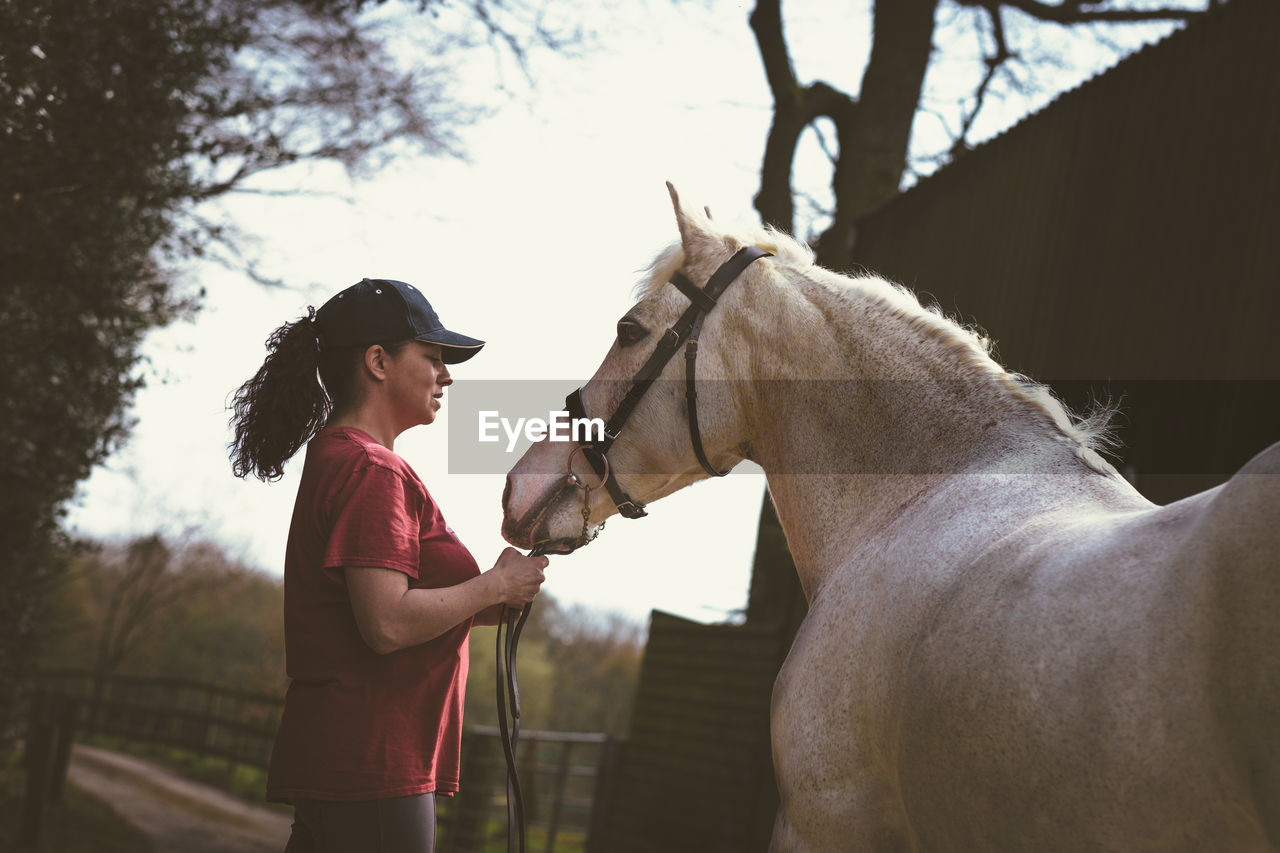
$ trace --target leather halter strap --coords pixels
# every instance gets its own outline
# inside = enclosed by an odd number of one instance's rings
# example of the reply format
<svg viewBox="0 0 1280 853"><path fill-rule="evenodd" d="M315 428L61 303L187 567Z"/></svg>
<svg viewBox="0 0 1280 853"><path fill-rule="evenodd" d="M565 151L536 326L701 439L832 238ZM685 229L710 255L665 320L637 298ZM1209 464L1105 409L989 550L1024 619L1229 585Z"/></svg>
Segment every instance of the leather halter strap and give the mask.
<svg viewBox="0 0 1280 853"><path fill-rule="evenodd" d="M638 518L647 515L643 506L630 497L621 487L604 457L641 399L679 348L685 346L686 371L686 395L691 443L700 465L712 476L724 476L728 471L719 471L709 462L702 444L697 415L696 368L698 337L705 317L716 305L718 299L733 281L754 261L772 254L758 248L749 246L742 248L716 270L703 288L698 288L678 270L670 280L692 303L665 333L655 349L634 377L630 388L606 423L603 440L584 442L595 453L584 453L596 474L604 479L605 486L619 513L628 518ZM586 418L581 396L582 388L577 388L567 396L565 406L572 420Z"/></svg>

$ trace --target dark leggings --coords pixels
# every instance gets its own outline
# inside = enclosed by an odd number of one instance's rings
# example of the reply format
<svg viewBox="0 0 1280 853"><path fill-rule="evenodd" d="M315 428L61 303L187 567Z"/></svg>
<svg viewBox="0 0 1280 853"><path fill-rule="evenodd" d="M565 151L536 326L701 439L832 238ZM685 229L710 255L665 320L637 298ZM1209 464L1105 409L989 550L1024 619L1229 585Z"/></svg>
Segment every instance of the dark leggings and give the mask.
<svg viewBox="0 0 1280 853"><path fill-rule="evenodd" d="M428 794L386 799L348 802L299 799L294 802L295 813L292 833L284 853L434 853L435 805L434 794Z"/></svg>

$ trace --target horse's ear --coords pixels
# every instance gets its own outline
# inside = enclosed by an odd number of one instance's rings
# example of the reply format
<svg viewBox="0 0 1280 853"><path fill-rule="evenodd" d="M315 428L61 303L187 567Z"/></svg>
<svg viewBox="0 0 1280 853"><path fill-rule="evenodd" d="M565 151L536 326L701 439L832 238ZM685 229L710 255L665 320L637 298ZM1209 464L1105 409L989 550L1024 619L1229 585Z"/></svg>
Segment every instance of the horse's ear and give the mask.
<svg viewBox="0 0 1280 853"><path fill-rule="evenodd" d="M692 216L682 206L676 190L669 180L666 184L671 198L681 238L682 247L687 259L695 256L699 244L707 241L709 235L696 219L696 213Z"/></svg>

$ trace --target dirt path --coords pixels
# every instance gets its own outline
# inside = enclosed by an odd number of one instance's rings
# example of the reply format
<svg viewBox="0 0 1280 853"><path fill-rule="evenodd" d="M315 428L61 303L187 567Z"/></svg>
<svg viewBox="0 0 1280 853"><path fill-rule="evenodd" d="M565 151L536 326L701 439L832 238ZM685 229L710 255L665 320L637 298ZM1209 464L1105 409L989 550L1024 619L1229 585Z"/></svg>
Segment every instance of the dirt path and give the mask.
<svg viewBox="0 0 1280 853"><path fill-rule="evenodd" d="M137 827L151 840L154 853L281 853L289 836L291 819L288 814L253 805L211 787L179 777L170 771L140 759L81 745L75 745L68 777L71 782L109 805L122 817Z"/></svg>

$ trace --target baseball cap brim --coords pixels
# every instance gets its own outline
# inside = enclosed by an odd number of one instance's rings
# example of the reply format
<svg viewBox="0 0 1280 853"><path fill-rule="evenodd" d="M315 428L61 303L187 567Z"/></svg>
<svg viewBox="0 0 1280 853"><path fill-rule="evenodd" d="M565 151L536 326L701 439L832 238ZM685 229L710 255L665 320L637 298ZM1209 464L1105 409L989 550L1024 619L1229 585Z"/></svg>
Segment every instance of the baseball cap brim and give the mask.
<svg viewBox="0 0 1280 853"><path fill-rule="evenodd" d="M445 363L450 364L461 363L476 355L485 344L484 341L444 329L440 329L420 336L416 339L426 342L437 344L442 347L442 358Z"/></svg>

